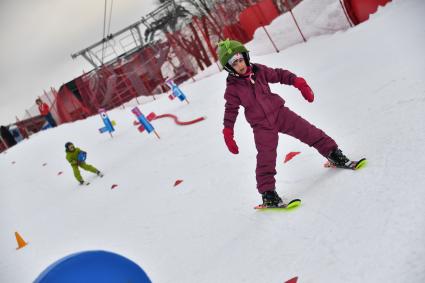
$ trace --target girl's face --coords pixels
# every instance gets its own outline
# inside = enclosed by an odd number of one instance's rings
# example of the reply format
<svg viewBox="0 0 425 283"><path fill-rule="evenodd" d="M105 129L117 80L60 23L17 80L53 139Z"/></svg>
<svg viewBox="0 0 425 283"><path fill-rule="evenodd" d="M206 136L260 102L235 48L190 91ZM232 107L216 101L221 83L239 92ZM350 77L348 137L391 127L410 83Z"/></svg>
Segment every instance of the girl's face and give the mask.
<svg viewBox="0 0 425 283"><path fill-rule="evenodd" d="M242 75L246 73L247 69L247 65L245 64L245 60L242 58L235 60L231 65L232 67L237 73Z"/></svg>

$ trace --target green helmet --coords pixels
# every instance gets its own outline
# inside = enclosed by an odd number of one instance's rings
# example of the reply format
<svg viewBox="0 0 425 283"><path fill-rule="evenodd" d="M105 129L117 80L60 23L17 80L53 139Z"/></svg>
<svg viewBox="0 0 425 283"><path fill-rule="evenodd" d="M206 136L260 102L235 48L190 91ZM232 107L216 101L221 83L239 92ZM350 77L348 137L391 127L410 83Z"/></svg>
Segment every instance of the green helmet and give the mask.
<svg viewBox="0 0 425 283"><path fill-rule="evenodd" d="M218 54L220 62L221 63L223 67L227 64L229 59L234 55L237 53L243 53L247 54L249 52L248 51L242 43L235 40L225 39L227 40L222 41L218 43Z"/></svg>

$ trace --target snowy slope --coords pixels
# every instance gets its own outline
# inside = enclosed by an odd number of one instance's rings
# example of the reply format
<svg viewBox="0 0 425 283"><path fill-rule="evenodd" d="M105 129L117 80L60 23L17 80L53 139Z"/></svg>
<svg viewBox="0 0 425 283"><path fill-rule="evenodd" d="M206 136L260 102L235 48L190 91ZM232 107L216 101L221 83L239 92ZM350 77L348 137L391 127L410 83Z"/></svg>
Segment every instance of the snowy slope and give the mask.
<svg viewBox="0 0 425 283"><path fill-rule="evenodd" d="M425 45L424 2L420 0L398 0L381 9L367 23L337 34L315 38L277 54L253 57L253 61L290 70L306 78L317 95L314 103L308 105L295 88L272 84L272 90L282 95L288 106L335 138L345 153L352 158L368 157L370 164L363 170L354 172L324 169L322 157L314 150L287 136L281 136L278 152L277 191L288 198L300 197L303 201L302 207L290 213L260 213L251 208L261 201L255 189L255 150L252 132L241 112L235 128L235 137L241 153L236 156L229 154L221 136L225 72L182 86L190 101L188 105L164 97L139 107L145 113L172 113L184 121L207 115L206 121L182 128L166 118L152 122L162 139L138 132L132 123L135 119L130 107L109 111L109 117L117 122L117 130L112 139L106 134L100 135L96 130L102 126L101 117L94 117L39 133L0 156L1 183L0 188L0 282L32 282L51 262L77 251L101 249L118 253L131 259L143 267L153 282L282 282L297 275L301 282L425 282L425 230L424 185L425 159L423 121L425 117L425 62L422 49ZM101 179L82 171L91 186L79 187L65 159L64 145L67 140L88 151L88 162L104 171L105 177ZM19 232L30 245L16 252L14 231ZM303 152L288 163L283 163L284 155L292 150ZM184 180L178 187L172 187L176 179ZM111 190L113 183L119 186Z"/></svg>

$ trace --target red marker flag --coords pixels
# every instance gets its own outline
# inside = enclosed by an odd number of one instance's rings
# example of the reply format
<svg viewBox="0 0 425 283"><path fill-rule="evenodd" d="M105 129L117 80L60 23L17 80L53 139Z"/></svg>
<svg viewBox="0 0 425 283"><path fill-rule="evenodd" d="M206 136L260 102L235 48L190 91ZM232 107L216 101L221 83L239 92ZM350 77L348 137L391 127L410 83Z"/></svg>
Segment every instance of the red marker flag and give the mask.
<svg viewBox="0 0 425 283"><path fill-rule="evenodd" d="M287 154L285 158L284 163L287 163L289 161L297 155L301 153L302 152L291 152Z"/></svg>
<svg viewBox="0 0 425 283"><path fill-rule="evenodd" d="M298 277L295 277L285 282L286 283L297 283Z"/></svg>

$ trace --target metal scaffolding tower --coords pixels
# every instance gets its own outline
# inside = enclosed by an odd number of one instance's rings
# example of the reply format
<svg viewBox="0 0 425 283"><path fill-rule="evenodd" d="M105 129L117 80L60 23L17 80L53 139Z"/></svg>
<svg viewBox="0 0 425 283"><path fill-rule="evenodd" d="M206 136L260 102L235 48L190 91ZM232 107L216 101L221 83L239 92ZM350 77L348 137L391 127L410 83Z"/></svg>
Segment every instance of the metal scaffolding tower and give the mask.
<svg viewBox="0 0 425 283"><path fill-rule="evenodd" d="M150 13L143 17L138 21L124 28L117 32L108 35L101 40L75 53L70 55L74 59L81 55L85 59L96 69L106 63L111 63L120 57L124 57L137 51L148 45L151 43L143 40L140 24L144 26L146 30L151 30L156 25L154 24L164 18L167 14L172 13L175 9L175 4L174 0L169 0Z"/></svg>

